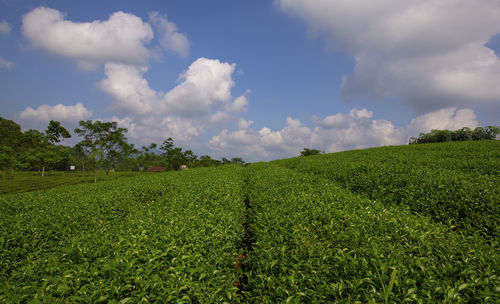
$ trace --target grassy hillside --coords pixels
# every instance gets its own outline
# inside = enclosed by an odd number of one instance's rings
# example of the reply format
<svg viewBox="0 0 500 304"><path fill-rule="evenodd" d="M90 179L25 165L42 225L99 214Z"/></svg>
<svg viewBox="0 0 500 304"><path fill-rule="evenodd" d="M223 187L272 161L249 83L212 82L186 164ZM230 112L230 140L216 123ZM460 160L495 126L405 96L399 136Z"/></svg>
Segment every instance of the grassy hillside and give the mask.
<svg viewBox="0 0 500 304"><path fill-rule="evenodd" d="M61 303L65 302L122 303L152 302L185 303L403 303L498 303L500 299L500 255L498 228L500 217L498 202L500 147L498 142L473 142L389 147L355 151L253 164L247 167L227 166L118 179L103 183L59 187L43 191L0 196L0 303Z"/></svg>

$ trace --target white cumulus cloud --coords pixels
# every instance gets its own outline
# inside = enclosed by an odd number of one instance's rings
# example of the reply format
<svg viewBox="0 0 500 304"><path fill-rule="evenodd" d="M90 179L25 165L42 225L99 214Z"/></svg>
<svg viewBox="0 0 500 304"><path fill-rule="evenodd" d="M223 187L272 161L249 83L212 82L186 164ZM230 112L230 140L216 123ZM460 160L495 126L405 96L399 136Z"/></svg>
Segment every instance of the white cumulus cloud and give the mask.
<svg viewBox="0 0 500 304"><path fill-rule="evenodd" d="M138 115L175 115L189 117L209 114L214 107L226 104L232 99L231 90L234 85L232 75L235 69L235 65L211 59L201 57L194 61L185 72L181 73L179 77L181 81L178 85L166 93L157 92L150 88L148 81L143 77L148 68L114 63L106 63L105 68L106 78L98 84L100 88L114 99L113 107L123 113ZM237 105L241 111L247 104L246 99L244 102L238 101Z"/></svg>
<svg viewBox="0 0 500 304"><path fill-rule="evenodd" d="M11 32L11 28L10 24L6 21L5 20L0 22L0 34L4 34L6 35L10 33Z"/></svg>
<svg viewBox="0 0 500 304"><path fill-rule="evenodd" d="M232 77L236 65L222 62L216 59L210 59L202 57L193 62L185 72L180 75L181 83L170 91L163 97L162 102L168 110L183 115L195 115L207 113L211 106L228 102L231 98L231 90L234 85Z"/></svg>
<svg viewBox="0 0 500 304"><path fill-rule="evenodd" d="M357 62L352 73L344 77L341 94L346 99L361 97L380 98L400 98L422 113L450 106L471 106L480 103L500 103L500 61L493 51L484 45L500 31L500 0L479 1L459 0L422 0L418 1L402 0L380 0L376 1L346 0L321 1L317 0L276 0L275 3L284 11L297 16L305 20L313 33L325 36L330 44L336 48L351 54Z"/></svg>
<svg viewBox="0 0 500 304"><path fill-rule="evenodd" d="M41 105L35 109L31 107L28 107L20 113L20 118L27 121L47 122L51 120L56 120L61 122L65 122L74 123L80 120L84 120L89 119L92 115L92 111L85 108L83 104L78 102L74 105L68 105L59 104L52 106L45 104Z"/></svg>
<svg viewBox="0 0 500 304"><path fill-rule="evenodd" d="M53 54L78 60L83 65L107 62L121 62L133 64L144 64L151 53L145 45L153 39L153 32L149 24L144 22L138 16L122 12L115 12L105 21L96 20L91 22L75 22L65 19L65 15L57 10L45 7L38 7L22 17L22 30L25 37L36 47L44 49Z"/></svg>
<svg viewBox="0 0 500 304"><path fill-rule="evenodd" d="M147 70L147 68L115 63L105 63L105 73L107 77L99 83L99 87L114 99L113 108L123 113L133 113L137 115L144 115L152 113L156 106L158 108L158 101L157 94L149 85L147 80L142 76Z"/></svg>

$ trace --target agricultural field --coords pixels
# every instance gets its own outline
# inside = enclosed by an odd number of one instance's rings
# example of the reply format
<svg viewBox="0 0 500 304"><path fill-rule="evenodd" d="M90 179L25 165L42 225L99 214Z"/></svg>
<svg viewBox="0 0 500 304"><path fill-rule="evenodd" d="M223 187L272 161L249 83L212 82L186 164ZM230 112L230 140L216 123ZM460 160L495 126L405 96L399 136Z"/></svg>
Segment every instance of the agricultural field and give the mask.
<svg viewBox="0 0 500 304"><path fill-rule="evenodd" d="M455 142L389 147L350 151L303 158L295 158L275 161L273 164L323 177L344 188L368 198L382 202L387 205L396 205L408 208L417 214L428 216L437 221L460 230L478 233L490 238L492 242L497 242L500 235L500 223L499 219L500 209L500 140L476 142Z"/></svg>
<svg viewBox="0 0 500 304"><path fill-rule="evenodd" d="M68 186L42 191L0 197L0 302L15 303L58 303L73 302L80 303L175 302L180 303L203 302L209 303L230 300L237 296L234 284L240 276L233 266L241 241L243 212L242 167L228 166L214 169L204 169L119 179L103 183Z"/></svg>
<svg viewBox="0 0 500 304"><path fill-rule="evenodd" d="M47 189L67 185L74 185L84 183L93 183L94 179L93 172L85 172L85 175L80 172L58 171L47 171L42 182L40 172L22 172L24 171L11 173L10 171L0 172L0 194L18 193L41 190L43 181L44 188ZM126 171L124 172L110 172L108 177L103 171L97 171L97 181L103 181L126 177L135 176L139 174L139 172Z"/></svg>
<svg viewBox="0 0 500 304"><path fill-rule="evenodd" d="M104 183L63 186L47 190L0 196L0 302L7 303L372 303L500 303L499 192L500 142L484 142L430 144L370 149L252 164L246 167L234 165L114 179Z"/></svg>

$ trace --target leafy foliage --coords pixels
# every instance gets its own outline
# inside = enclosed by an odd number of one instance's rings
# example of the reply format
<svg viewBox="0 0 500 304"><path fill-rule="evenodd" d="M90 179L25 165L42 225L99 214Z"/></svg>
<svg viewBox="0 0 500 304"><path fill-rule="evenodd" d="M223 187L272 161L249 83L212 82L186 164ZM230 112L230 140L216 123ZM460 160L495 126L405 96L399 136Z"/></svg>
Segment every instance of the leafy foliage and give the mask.
<svg viewBox="0 0 500 304"><path fill-rule="evenodd" d="M487 126L486 128L478 127L473 130L467 127L453 131L447 130L442 130L434 129L427 133L420 133L419 138L411 137L409 140L409 144L435 143L438 142L459 141L478 140L494 140L500 133L500 127L492 126Z"/></svg>
<svg viewBox="0 0 500 304"><path fill-rule="evenodd" d="M322 153L322 151L315 149L304 148L300 153L301 156L305 156L318 155Z"/></svg>

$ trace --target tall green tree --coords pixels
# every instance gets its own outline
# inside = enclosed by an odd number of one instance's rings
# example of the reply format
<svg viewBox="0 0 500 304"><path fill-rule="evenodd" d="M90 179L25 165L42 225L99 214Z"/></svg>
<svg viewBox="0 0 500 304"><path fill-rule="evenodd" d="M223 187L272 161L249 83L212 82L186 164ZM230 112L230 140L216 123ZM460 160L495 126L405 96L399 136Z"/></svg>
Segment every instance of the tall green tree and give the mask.
<svg viewBox="0 0 500 304"><path fill-rule="evenodd" d="M127 138L125 136L127 129L118 127L116 122L109 122L93 121L89 120L85 121L79 121L79 128L75 128L75 133L84 139L79 144L82 148L82 150L91 162L94 173L94 182L96 182L97 170L98 166L101 166L105 171L108 179L109 177L109 171L122 159L128 148Z"/></svg>
<svg viewBox="0 0 500 304"><path fill-rule="evenodd" d="M183 163L183 161L182 148L178 147L175 146L172 138L169 138L164 141L159 149L166 160L168 167L172 170L178 170Z"/></svg>
<svg viewBox="0 0 500 304"><path fill-rule="evenodd" d="M22 137L23 157L26 166L36 167L41 173L42 190L44 187L44 177L46 168L53 168L58 164L69 157L68 151L63 147L54 145L59 142L64 138L70 138L71 134L57 121L51 120L45 133L31 129L25 132Z"/></svg>
<svg viewBox="0 0 500 304"><path fill-rule="evenodd" d="M85 176L86 164L88 158L86 154L85 149L81 144L80 142L73 147L71 149L71 158L72 160L75 164L79 164L79 166L82 172L82 176Z"/></svg>
<svg viewBox="0 0 500 304"><path fill-rule="evenodd" d="M182 147L176 147L172 138L167 138L163 143L159 149L160 150L168 165L171 170L177 170L182 166L180 165L194 166L197 160L197 156L190 150L182 151Z"/></svg>

